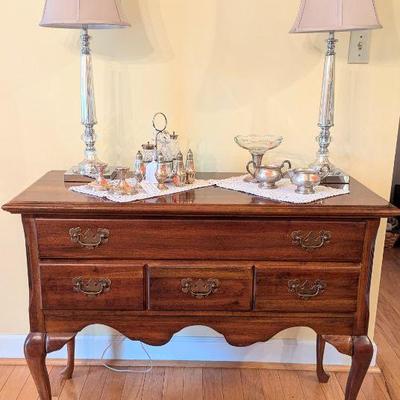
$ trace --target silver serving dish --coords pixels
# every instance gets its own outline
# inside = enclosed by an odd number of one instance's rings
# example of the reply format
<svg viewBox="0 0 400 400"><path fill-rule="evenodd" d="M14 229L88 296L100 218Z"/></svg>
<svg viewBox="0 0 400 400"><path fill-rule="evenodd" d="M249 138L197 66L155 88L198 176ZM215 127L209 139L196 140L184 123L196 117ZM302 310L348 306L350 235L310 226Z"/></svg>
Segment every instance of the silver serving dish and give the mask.
<svg viewBox="0 0 400 400"><path fill-rule="evenodd" d="M305 194L314 194L316 186L320 185L322 179L323 179L329 174L330 170L328 167L324 167L319 171L314 170L312 169L306 168L290 169L287 173L292 183L297 186L296 193Z"/></svg>

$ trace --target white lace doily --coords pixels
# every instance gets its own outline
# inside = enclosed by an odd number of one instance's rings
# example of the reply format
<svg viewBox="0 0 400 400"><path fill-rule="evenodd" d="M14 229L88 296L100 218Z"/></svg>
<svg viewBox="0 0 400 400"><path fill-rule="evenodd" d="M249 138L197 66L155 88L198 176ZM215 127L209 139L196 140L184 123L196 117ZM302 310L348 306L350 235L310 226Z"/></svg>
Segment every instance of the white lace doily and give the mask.
<svg viewBox="0 0 400 400"><path fill-rule="evenodd" d="M189 191L194 189L206 187L215 185L215 181L209 180L197 180L192 184L181 187L176 187L171 183L167 183L168 190L158 190L157 185L144 182L141 183L141 189L138 194L132 195L119 195L104 191L100 191L88 185L85 185L70 187L69 190L83 194L107 199L114 202L125 203L148 199L151 198ZM133 185L135 184L135 179L127 179L128 182Z"/></svg>
<svg viewBox="0 0 400 400"><path fill-rule="evenodd" d="M339 189L326 186L317 186L315 189L315 194L309 194L307 195L295 193L296 186L291 183L289 179L283 179L276 184L277 188L275 189L260 188L258 183L247 182L243 180L247 175L244 176L234 177L214 182L219 187L231 190L243 192L278 201L303 204L312 202L327 198L351 193L350 192L349 185L346 185L344 189Z"/></svg>

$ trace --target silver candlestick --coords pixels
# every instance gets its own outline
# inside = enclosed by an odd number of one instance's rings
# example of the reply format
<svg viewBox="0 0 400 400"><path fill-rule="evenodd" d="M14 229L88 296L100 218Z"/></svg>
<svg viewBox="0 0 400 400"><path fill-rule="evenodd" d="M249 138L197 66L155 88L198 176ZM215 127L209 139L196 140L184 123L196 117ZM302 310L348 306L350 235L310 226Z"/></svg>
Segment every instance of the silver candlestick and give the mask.
<svg viewBox="0 0 400 400"><path fill-rule="evenodd" d="M330 169L330 172L323 182L326 183L348 183L350 178L333 165L329 159L329 153L328 149L331 142L331 137L330 130L334 125L335 87L335 55L336 41L334 32L329 32L329 36L327 42L327 50L325 60L323 79L319 121L318 125L321 129L319 136L316 137L319 147L316 160L309 166L315 170L320 170L327 167Z"/></svg>
<svg viewBox="0 0 400 400"><path fill-rule="evenodd" d="M97 158L95 146L96 138L94 127L97 123L94 90L93 68L90 45L90 40L91 38L88 33L88 29L84 27L81 34L81 122L84 127L84 131L82 135L82 139L85 144L84 159L78 166L78 174L91 176L97 172L95 166L99 161Z"/></svg>

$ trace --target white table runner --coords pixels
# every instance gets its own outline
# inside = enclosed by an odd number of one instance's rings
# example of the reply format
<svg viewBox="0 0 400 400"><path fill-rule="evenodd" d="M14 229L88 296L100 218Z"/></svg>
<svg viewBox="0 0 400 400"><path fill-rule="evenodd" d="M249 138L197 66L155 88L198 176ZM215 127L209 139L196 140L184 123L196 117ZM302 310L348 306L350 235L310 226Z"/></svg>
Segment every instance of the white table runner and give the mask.
<svg viewBox="0 0 400 400"><path fill-rule="evenodd" d="M168 190L159 190L155 184L144 182L140 183L142 188L138 194L132 195L121 195L113 194L107 191L100 191L88 185L74 186L68 189L72 191L83 194L107 199L114 202L125 203L141 200L178 193L189 191L195 189L216 185L214 180L197 180L192 184L181 187L176 187L171 183L167 183ZM127 180L130 184L135 185L135 179L129 179Z"/></svg>
<svg viewBox="0 0 400 400"><path fill-rule="evenodd" d="M345 185L344 188L336 188L325 186L319 186L315 188L315 194L303 195L295 192L296 186L291 183L289 179L283 179L277 183L277 189L260 188L258 184L244 181L244 179L247 175L220 180L196 180L193 184L182 187L176 187L171 183L167 183L168 190L159 190L155 184L144 182L141 183L142 189L138 194L132 195L118 195L105 191L100 191L88 185L73 186L68 190L83 194L107 199L114 202L125 203L178 193L215 185L218 187L246 193L273 200L298 204L305 204L331 197L338 196L350 193L349 185ZM128 179L128 183L135 185L135 179Z"/></svg>
<svg viewBox="0 0 400 400"><path fill-rule="evenodd" d="M275 189L260 188L258 183L247 182L243 180L247 175L235 177L222 180L216 181L216 185L219 187L231 190L243 192L278 201L303 204L312 202L327 198L351 193L348 184L343 188L336 188L325 186L317 186L315 189L315 194L309 194L307 195L295 193L296 186L292 184L289 179L283 179L276 184L277 188Z"/></svg>

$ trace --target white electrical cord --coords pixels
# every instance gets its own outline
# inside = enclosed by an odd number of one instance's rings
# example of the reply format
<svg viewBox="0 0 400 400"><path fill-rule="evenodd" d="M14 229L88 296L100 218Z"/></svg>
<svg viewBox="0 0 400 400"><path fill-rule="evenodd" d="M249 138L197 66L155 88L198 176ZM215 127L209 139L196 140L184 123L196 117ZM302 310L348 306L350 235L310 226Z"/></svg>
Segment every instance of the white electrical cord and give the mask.
<svg viewBox="0 0 400 400"><path fill-rule="evenodd" d="M144 352L147 356L149 361L149 366L145 369L141 370L137 369L127 369L117 368L103 362L103 366L109 370L119 373L144 373L142 374L149 373L153 368L153 362L151 357L149 353L145 347L143 343L140 342L141 347ZM100 360L102 361L104 358L107 352L110 348L115 342L113 339L110 344L105 348L101 356ZM122 344L126 339L125 337L120 337L120 340L118 341L118 345Z"/></svg>

